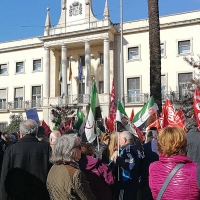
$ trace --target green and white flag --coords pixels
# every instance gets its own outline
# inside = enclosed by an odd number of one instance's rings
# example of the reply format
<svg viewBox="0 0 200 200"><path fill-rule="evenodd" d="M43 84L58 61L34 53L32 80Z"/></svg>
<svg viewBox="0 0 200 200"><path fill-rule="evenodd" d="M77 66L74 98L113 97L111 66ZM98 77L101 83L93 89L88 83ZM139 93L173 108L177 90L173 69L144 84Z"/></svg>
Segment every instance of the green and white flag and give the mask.
<svg viewBox="0 0 200 200"><path fill-rule="evenodd" d="M83 112L79 110L79 107L77 110L77 115L76 113L77 119L77 121L75 127L76 130L79 130L84 120L84 116Z"/></svg>
<svg viewBox="0 0 200 200"><path fill-rule="evenodd" d="M150 99L143 107L135 116L132 122L137 127L141 130L144 128L142 127L146 127L146 123L150 116L157 112L159 110L157 104L155 102L153 97L150 98Z"/></svg>
<svg viewBox="0 0 200 200"><path fill-rule="evenodd" d="M95 126L95 122L93 113L91 107L90 108L89 112L88 117L85 128L85 134L88 142L91 143L94 141L97 135L95 133L95 128L94 130Z"/></svg>
<svg viewBox="0 0 200 200"><path fill-rule="evenodd" d="M131 132L133 134L137 136L135 129L131 126L130 120L125 111L119 100L118 99L117 108L116 117L116 121L121 122L123 126L124 126L126 130Z"/></svg>
<svg viewBox="0 0 200 200"><path fill-rule="evenodd" d="M91 96L91 100L90 104L94 117L95 120L102 119L101 110L99 101L98 92L96 84L96 80L94 79L93 78L92 91Z"/></svg>
<svg viewBox="0 0 200 200"><path fill-rule="evenodd" d="M91 97L90 108L87 121L86 123L85 132L86 137L89 143L93 142L97 136L97 134L95 134L95 121L98 119L102 119L101 112L100 104L99 102L98 93L96 85L96 83L95 79L93 79L92 90Z"/></svg>

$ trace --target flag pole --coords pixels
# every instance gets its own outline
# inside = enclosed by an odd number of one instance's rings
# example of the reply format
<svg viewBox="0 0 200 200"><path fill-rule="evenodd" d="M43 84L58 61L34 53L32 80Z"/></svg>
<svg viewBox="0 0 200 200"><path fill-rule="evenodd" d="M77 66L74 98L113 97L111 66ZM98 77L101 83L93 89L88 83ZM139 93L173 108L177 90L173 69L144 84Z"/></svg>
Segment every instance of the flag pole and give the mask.
<svg viewBox="0 0 200 200"><path fill-rule="evenodd" d="M119 155L119 148L120 150L119 143L119 132L117 130L117 121L115 121L115 132L117 133L118 141L117 139L118 143L117 145L118 157ZM120 172L119 169L119 165L118 167L118 182L119 180Z"/></svg>
<svg viewBox="0 0 200 200"><path fill-rule="evenodd" d="M120 60L120 83L121 89L120 87L121 95L121 102L123 107L125 108L124 93L124 61L123 46L123 2L124 1L120 0L120 20L121 36L120 34L121 38L121 45Z"/></svg>
<svg viewBox="0 0 200 200"><path fill-rule="evenodd" d="M97 135L97 147L99 153L99 142L98 133ZM96 130L97 133L97 121L95 121L95 128L94 132Z"/></svg>
<svg viewBox="0 0 200 200"><path fill-rule="evenodd" d="M71 60L70 60L70 72L69 73L70 73L70 76L71 78L70 81L71 81L71 84L70 84L71 85L71 92L70 92L70 95L71 95L71 104L73 104L73 92L72 92L72 75L71 75L72 74L72 69L71 69ZM72 59L72 58L71 58Z"/></svg>

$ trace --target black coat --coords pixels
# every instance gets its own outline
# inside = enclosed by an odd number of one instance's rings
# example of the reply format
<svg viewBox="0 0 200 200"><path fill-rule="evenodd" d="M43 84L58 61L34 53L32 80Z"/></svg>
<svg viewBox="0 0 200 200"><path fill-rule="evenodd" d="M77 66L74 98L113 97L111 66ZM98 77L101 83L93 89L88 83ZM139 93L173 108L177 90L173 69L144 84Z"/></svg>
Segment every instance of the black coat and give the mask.
<svg viewBox="0 0 200 200"><path fill-rule="evenodd" d="M30 135L26 135L21 139L7 148L4 155L1 175L0 190L0 200L7 200L9 195L10 199L15 199L10 196L10 192L15 193L25 194L27 189L34 186L34 184L37 184L35 180L42 182L45 186L47 177L50 167L49 158L51 150L50 146L46 143L38 141L36 137ZM24 174L28 173L34 180L30 180L30 178L25 180L26 179L22 178L27 176L21 175L19 179L19 174L17 173L18 169L22 170L19 173ZM21 191L17 191L20 184L23 189ZM23 197L24 200L28 199L30 197ZM31 191L33 196L36 192ZM16 182L16 178L13 176L18 176ZM40 198L34 197L37 199L42 199L42 197ZM13 173L13 169L17 169L14 171ZM28 184L32 184L29 187ZM47 199L44 196L43 199ZM16 191L12 191L16 189ZM14 182L15 179L15 185ZM6 187L5 185L6 182Z"/></svg>
<svg viewBox="0 0 200 200"><path fill-rule="evenodd" d="M187 156L194 162L200 163L200 130L199 132L198 128L193 128L189 130L187 134Z"/></svg>

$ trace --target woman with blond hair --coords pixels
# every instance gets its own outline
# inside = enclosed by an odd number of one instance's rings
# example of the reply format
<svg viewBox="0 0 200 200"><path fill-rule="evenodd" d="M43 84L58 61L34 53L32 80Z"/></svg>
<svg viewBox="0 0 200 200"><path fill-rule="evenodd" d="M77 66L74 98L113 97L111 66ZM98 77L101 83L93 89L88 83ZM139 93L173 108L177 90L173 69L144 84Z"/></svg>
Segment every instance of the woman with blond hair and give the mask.
<svg viewBox="0 0 200 200"><path fill-rule="evenodd" d="M189 200L195 200L199 199L200 195L200 189L198 188L196 175L197 171L197 163L191 162L193 161L186 156L187 141L186 134L181 128L177 127L166 127L159 132L158 137L158 143L157 141L159 156L159 160L151 164L149 170L149 183L153 197L154 199L171 200L181 200L185 199Z"/></svg>

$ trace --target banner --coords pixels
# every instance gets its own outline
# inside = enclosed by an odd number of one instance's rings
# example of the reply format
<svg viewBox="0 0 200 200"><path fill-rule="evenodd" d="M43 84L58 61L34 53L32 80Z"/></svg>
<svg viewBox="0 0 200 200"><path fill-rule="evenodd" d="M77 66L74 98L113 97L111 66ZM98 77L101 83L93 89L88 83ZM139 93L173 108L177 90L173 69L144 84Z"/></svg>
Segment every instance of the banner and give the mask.
<svg viewBox="0 0 200 200"><path fill-rule="evenodd" d="M37 109L35 108L27 110L26 109L26 113L27 119L31 119L36 121L38 123L38 127L40 125L40 121L38 116Z"/></svg>

